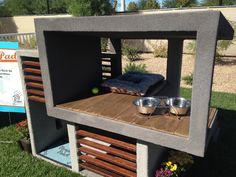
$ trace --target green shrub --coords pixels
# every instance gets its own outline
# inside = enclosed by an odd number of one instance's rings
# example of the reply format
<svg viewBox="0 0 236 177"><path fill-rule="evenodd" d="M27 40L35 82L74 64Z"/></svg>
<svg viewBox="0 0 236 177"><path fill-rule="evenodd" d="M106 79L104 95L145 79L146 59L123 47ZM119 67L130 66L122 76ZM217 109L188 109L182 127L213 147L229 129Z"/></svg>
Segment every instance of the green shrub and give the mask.
<svg viewBox="0 0 236 177"><path fill-rule="evenodd" d="M102 52L106 52L108 47L108 38L101 38L101 50Z"/></svg>
<svg viewBox="0 0 236 177"><path fill-rule="evenodd" d="M145 7L144 5L144 10L151 9L159 9L160 7L160 6L156 0L146 0Z"/></svg>
<svg viewBox="0 0 236 177"><path fill-rule="evenodd" d="M232 39L234 40L220 40L217 42L216 53L216 63L220 63L222 60L222 52L223 52L229 48L231 44L233 44L235 42L236 38ZM187 49L194 53L196 52L196 41L191 41L193 42L189 42L187 46ZM231 21L228 22L231 24L234 29L235 31L236 29L236 23Z"/></svg>
<svg viewBox="0 0 236 177"><path fill-rule="evenodd" d="M187 49L194 53L196 52L196 42L194 41L192 41L188 43L186 47Z"/></svg>
<svg viewBox="0 0 236 177"><path fill-rule="evenodd" d="M140 0L137 2L139 10L156 9L159 9L160 7L159 3L155 0Z"/></svg>
<svg viewBox="0 0 236 177"><path fill-rule="evenodd" d="M126 64L124 68L124 73L126 73L130 71L136 71L140 72L147 73L147 69L146 71L147 66L144 64L136 64L131 62L127 64Z"/></svg>
<svg viewBox="0 0 236 177"><path fill-rule="evenodd" d="M152 48L154 48L154 52L153 53L154 57L168 58L167 57L167 44L161 43L159 43L161 44Z"/></svg>
<svg viewBox="0 0 236 177"><path fill-rule="evenodd" d="M138 7L137 3L133 2L130 2L128 5L127 10L130 11L137 11L138 9Z"/></svg>
<svg viewBox="0 0 236 177"><path fill-rule="evenodd" d="M97 15L95 16L102 15L107 15L111 14L112 8L112 6L109 0L71 0L70 4L69 5L69 13L70 13L75 16L90 16Z"/></svg>
<svg viewBox="0 0 236 177"><path fill-rule="evenodd" d="M122 48L122 52L124 56L125 55L128 59L130 62L131 60L131 62L136 60L140 58L139 54L138 53L138 49L134 47L129 46L128 44L124 44Z"/></svg>
<svg viewBox="0 0 236 177"><path fill-rule="evenodd" d="M185 84L190 85L194 84L193 83L193 74L189 74L191 75L184 76L182 79L185 83Z"/></svg>

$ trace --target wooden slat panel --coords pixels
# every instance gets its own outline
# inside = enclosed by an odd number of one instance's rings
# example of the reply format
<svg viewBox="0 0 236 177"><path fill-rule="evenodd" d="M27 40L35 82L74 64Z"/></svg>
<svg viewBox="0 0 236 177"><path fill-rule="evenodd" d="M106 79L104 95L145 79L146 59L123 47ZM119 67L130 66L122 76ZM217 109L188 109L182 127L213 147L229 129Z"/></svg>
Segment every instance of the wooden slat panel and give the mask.
<svg viewBox="0 0 236 177"><path fill-rule="evenodd" d="M81 144L89 146L105 151L109 153L120 157L131 161L136 162L136 155L120 150L112 147L107 146L93 142L82 138L78 140L78 143Z"/></svg>
<svg viewBox="0 0 236 177"><path fill-rule="evenodd" d="M105 177L123 177L120 175L116 174L104 169L88 163L86 162L84 162L80 164L80 168L81 167L88 170L100 175L104 176Z"/></svg>
<svg viewBox="0 0 236 177"><path fill-rule="evenodd" d="M102 73L103 78L104 76L107 77L111 77L111 73Z"/></svg>
<svg viewBox="0 0 236 177"><path fill-rule="evenodd" d="M109 71L102 71L102 74L111 74L111 72Z"/></svg>
<svg viewBox="0 0 236 177"><path fill-rule="evenodd" d="M28 100L35 101L36 102L45 103L45 98L37 96L28 96Z"/></svg>
<svg viewBox="0 0 236 177"><path fill-rule="evenodd" d="M37 61L23 61L23 64L29 66L33 66L40 67L40 63Z"/></svg>
<svg viewBox="0 0 236 177"><path fill-rule="evenodd" d="M132 144L122 141L108 137L93 133L83 130L78 130L77 133L79 136L88 137L103 141L118 147L134 152L136 152L136 145Z"/></svg>
<svg viewBox="0 0 236 177"><path fill-rule="evenodd" d="M38 76L30 75L25 75L25 77L24 75L25 79L34 81L38 81L42 82L42 77Z"/></svg>
<svg viewBox="0 0 236 177"><path fill-rule="evenodd" d="M109 63L106 63L102 64L102 67L105 67L110 69L111 68L111 64Z"/></svg>
<svg viewBox="0 0 236 177"><path fill-rule="evenodd" d="M109 60L102 60L102 64L104 65L111 66L111 61Z"/></svg>
<svg viewBox="0 0 236 177"><path fill-rule="evenodd" d="M80 146L79 151L89 154L90 155L96 156L95 157L112 163L128 169L134 171L136 171L136 164L132 162L128 161L118 157L113 156L103 153L100 152L92 149L90 148L85 147L81 147Z"/></svg>
<svg viewBox="0 0 236 177"><path fill-rule="evenodd" d="M43 84L32 82L26 82L26 86L27 86L35 88L43 89Z"/></svg>
<svg viewBox="0 0 236 177"><path fill-rule="evenodd" d="M44 92L39 90L31 89L27 89L27 93L32 94L39 95L40 96L44 96Z"/></svg>
<svg viewBox="0 0 236 177"><path fill-rule="evenodd" d="M209 117L208 124L208 128L211 128L213 123L216 116L215 116L217 113L217 109L215 108L210 108Z"/></svg>
<svg viewBox="0 0 236 177"><path fill-rule="evenodd" d="M93 164L102 168L104 168L111 171L124 176L127 177L136 177L136 173L130 171L112 164L105 162L89 156L85 155L82 155L78 158L81 160L83 160L89 163Z"/></svg>
<svg viewBox="0 0 236 177"><path fill-rule="evenodd" d="M105 80L110 79L112 77L110 76L103 76L102 79Z"/></svg>
<svg viewBox="0 0 236 177"><path fill-rule="evenodd" d="M115 53L107 52L103 52L102 54L101 52L102 59L107 58L111 58L116 55Z"/></svg>
<svg viewBox="0 0 236 177"><path fill-rule="evenodd" d="M24 68L24 70L23 68L24 72L36 74L41 74L41 73L40 69L28 68Z"/></svg>

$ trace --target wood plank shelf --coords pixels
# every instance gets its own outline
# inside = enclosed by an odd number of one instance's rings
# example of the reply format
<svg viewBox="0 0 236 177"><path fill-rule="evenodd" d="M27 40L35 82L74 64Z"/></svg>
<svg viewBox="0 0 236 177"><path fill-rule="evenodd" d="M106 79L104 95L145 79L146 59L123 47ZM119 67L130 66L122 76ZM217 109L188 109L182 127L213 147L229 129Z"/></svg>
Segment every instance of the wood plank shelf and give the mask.
<svg viewBox="0 0 236 177"><path fill-rule="evenodd" d="M166 114L162 115L154 114L151 117L139 114L136 109L132 102L138 97L129 95L112 93L103 94L82 99L75 101L57 105L57 107L70 110L77 112L80 112L96 116L100 116L105 118L123 122L150 129L187 138L189 136L189 132L190 116L182 116L178 118L175 116L170 114ZM208 127L210 128L211 123L216 117L215 115L216 109L212 108L211 107L209 115L209 123Z"/></svg>

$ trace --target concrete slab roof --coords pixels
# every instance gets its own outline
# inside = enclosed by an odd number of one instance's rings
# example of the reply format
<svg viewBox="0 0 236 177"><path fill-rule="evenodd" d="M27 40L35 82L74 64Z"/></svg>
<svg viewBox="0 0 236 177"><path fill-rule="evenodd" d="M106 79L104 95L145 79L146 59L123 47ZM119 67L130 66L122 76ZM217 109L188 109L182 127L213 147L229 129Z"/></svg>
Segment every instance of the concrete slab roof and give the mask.
<svg viewBox="0 0 236 177"><path fill-rule="evenodd" d="M218 29L218 39L232 39L234 31L230 25L220 11L210 10L202 10L193 12L185 11L179 11L160 13L156 14L132 15L102 16L84 17L60 18L35 19L35 23L37 27L36 31L58 31L75 32L88 33L106 37L133 38L168 38L179 37L187 39L195 39L198 31L208 31L209 33L214 29Z"/></svg>

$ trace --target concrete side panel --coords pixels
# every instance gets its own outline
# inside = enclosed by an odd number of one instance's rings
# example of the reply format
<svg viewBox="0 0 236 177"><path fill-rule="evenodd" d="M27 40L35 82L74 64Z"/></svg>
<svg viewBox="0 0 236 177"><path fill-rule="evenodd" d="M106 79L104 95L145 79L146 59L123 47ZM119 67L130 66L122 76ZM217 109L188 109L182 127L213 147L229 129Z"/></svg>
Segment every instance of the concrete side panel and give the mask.
<svg viewBox="0 0 236 177"><path fill-rule="evenodd" d="M142 141L138 140L137 143L137 177L151 177L155 176L155 172L162 161L163 157L165 154L167 150L167 148Z"/></svg>
<svg viewBox="0 0 236 177"><path fill-rule="evenodd" d="M53 103L54 105L73 100L84 95L95 86L99 85L102 80L101 55L101 49L100 38L87 36L82 36L76 33L66 32L44 32L45 39L44 44L46 48L47 54L48 63L48 67L50 75L50 80L52 88L53 98ZM48 77L42 77L46 84L47 82L44 80ZM46 70L43 66L41 70ZM47 90L45 93L47 94Z"/></svg>
<svg viewBox="0 0 236 177"><path fill-rule="evenodd" d="M67 126L68 135L69 139L70 150L70 154L72 167L72 171L77 172L79 172L79 160L77 146L76 129L76 128L75 124L71 123L68 123Z"/></svg>

